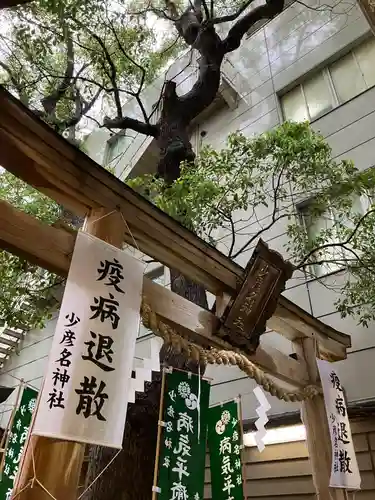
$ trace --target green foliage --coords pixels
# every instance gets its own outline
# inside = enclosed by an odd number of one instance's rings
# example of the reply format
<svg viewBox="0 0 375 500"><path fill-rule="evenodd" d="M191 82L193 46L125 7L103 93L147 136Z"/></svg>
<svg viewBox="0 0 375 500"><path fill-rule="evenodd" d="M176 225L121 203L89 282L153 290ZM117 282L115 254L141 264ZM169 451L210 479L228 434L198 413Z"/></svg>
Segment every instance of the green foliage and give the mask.
<svg viewBox="0 0 375 500"><path fill-rule="evenodd" d="M56 276L5 251L0 251L0 282L1 286L0 299L0 322L12 327L29 329L43 326L44 322L50 316L51 308L56 302L53 296L56 286L61 281ZM56 221L59 215L59 209L58 205L8 172L0 169L0 199L6 200L15 207L33 216L46 223L50 224Z"/></svg>
<svg viewBox="0 0 375 500"><path fill-rule="evenodd" d="M103 114L117 114L114 104L116 93L123 103L139 91L140 87L149 84L169 60L175 56L181 48L180 43L174 43L176 36L171 29L162 35L155 30L146 13L133 15L128 4L124 2L68 0L40 0L0 12L3 22L0 31L0 83L20 98L23 103L35 111L48 123L61 133L75 131L92 127L92 122L82 118L89 116L102 121ZM47 108L45 100L48 96L57 100L54 109Z"/></svg>
<svg viewBox="0 0 375 500"><path fill-rule="evenodd" d="M337 307L343 315L357 314L361 323L366 324L369 319L375 319L375 257L374 214L370 197L375 189L375 171L358 172L351 161L333 161L329 146L323 137L311 129L308 123L285 123L270 131L254 138L248 138L238 133L229 136L226 148L216 151L208 146L203 149L193 165L182 165L180 178L170 186L166 186L162 180L149 175L129 181L129 185L175 219L233 258L238 258L255 245L259 237L268 238L267 234L284 218L279 234L287 229L289 240L286 251L291 260L299 267L309 273L315 274L317 266L322 266L325 273L333 269L343 268L349 270ZM358 208L360 200L367 200L364 209L367 214L363 219L364 212Z"/></svg>

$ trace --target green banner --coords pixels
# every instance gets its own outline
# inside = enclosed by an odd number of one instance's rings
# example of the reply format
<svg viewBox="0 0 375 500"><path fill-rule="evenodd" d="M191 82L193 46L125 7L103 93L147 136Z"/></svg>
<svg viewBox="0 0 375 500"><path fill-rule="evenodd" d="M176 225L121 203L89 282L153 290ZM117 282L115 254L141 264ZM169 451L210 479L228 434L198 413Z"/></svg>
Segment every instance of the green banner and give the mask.
<svg viewBox="0 0 375 500"><path fill-rule="evenodd" d="M165 374L165 386L163 402L163 423L159 454L159 464L157 488L159 495L159 500L203 500L204 486L206 445L207 433L207 421L209 401L210 385L206 380L202 380L198 376L179 371Z"/></svg>
<svg viewBox="0 0 375 500"><path fill-rule="evenodd" d="M26 386L23 391L20 403L14 417L7 448L1 482L0 483L0 500L9 500L11 497L14 481L17 474L24 447L28 435L29 427L31 423L32 415L35 408L38 392Z"/></svg>
<svg viewBox="0 0 375 500"><path fill-rule="evenodd" d="M242 436L238 403L234 400L221 405L210 407L208 415L208 441L210 461L212 498L216 500L244 500L241 453L242 447Z"/></svg>

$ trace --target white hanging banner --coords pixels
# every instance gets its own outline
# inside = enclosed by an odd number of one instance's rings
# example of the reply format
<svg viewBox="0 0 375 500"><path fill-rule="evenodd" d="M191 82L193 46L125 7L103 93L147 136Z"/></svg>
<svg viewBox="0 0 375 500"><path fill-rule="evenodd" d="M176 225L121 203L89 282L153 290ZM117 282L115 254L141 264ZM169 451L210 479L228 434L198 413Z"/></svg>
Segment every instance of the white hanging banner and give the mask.
<svg viewBox="0 0 375 500"><path fill-rule="evenodd" d="M332 462L330 484L331 487L342 488L352 490L360 490L361 479L353 444L348 413L343 390L340 379L333 364L324 360L317 359L317 363L321 379L324 395L325 404L330 432L332 448Z"/></svg>
<svg viewBox="0 0 375 500"><path fill-rule="evenodd" d="M39 407L32 434L117 448L121 449L128 402L129 387L136 340L139 327L144 267L143 263L124 252L84 232L78 232L65 290L51 350Z"/></svg>

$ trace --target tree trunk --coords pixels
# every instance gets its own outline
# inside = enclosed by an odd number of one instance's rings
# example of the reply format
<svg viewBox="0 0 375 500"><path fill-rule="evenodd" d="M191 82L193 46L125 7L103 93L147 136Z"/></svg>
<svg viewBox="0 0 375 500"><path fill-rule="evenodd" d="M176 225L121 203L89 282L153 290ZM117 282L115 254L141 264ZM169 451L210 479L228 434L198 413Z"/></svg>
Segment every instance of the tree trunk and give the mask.
<svg viewBox="0 0 375 500"><path fill-rule="evenodd" d="M84 497L97 500L150 500L152 494L153 470L155 456L157 433L158 411L160 394L161 378L159 374L154 375L152 384L148 383L145 392L139 395L135 405L129 405L123 441L123 450ZM91 447L89 451L89 467L87 477L86 486L93 481L116 454L115 450L102 447Z"/></svg>
<svg viewBox="0 0 375 500"><path fill-rule="evenodd" d="M87 493L83 499L98 500L150 500L152 493L153 476L156 451L157 425L161 386L161 374L153 374L153 382L145 384L145 392L137 395L135 404L129 405L123 441L123 449L116 459L100 478ZM207 301L205 292L202 288L175 271L171 270L172 290L186 298L192 299L203 307L207 307ZM86 486L90 484L101 472L114 456L116 452L112 449L100 447L91 447L89 451L89 465ZM160 360L162 364L188 370L194 373L198 373L198 365L193 361L187 360L184 355L175 352L171 346L163 345L160 354ZM200 373L204 372L203 366Z"/></svg>

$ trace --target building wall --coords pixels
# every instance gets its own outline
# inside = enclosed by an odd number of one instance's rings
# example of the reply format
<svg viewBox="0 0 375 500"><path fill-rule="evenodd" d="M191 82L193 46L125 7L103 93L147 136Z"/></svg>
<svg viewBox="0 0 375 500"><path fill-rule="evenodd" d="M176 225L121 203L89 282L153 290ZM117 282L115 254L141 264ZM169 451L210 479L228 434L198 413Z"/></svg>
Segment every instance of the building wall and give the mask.
<svg viewBox="0 0 375 500"><path fill-rule="evenodd" d="M249 499L256 498L260 500L311 500L316 498L311 472L311 468L306 445L304 441L290 443L267 445L262 453L258 452L257 448L253 447L246 448L244 453L245 459L246 488L245 497ZM369 500L375 498L375 425L373 420L352 422L353 440L362 481L361 491L355 493L355 500ZM206 465L205 488L204 499L210 499L211 495L209 461ZM352 494L348 493L348 500L352 500Z"/></svg>

